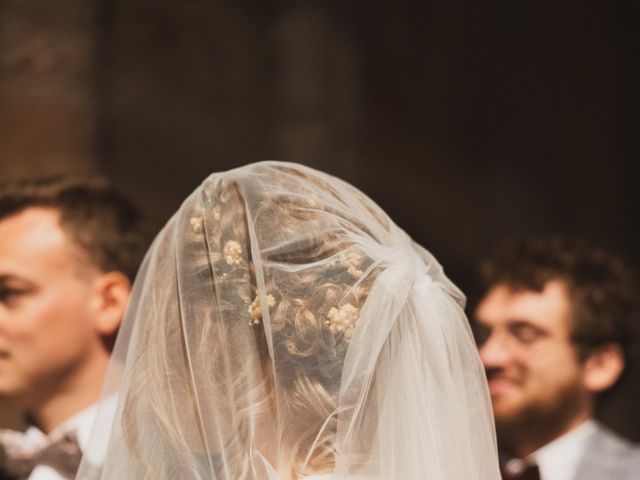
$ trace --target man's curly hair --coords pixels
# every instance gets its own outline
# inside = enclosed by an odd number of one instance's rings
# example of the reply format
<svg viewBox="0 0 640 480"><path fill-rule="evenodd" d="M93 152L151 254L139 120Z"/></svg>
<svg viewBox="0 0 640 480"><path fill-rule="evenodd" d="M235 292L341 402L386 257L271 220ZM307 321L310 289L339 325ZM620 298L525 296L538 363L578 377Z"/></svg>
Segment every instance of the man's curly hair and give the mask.
<svg viewBox="0 0 640 480"><path fill-rule="evenodd" d="M482 263L481 272L484 285L487 289L497 285L506 285L516 290L542 291L549 281L561 280L567 288L572 310L572 339L581 358L586 358L595 348L608 343L618 343L627 354L637 345L639 318L637 280L621 258L581 241L558 237L511 240L499 246L494 256Z"/></svg>

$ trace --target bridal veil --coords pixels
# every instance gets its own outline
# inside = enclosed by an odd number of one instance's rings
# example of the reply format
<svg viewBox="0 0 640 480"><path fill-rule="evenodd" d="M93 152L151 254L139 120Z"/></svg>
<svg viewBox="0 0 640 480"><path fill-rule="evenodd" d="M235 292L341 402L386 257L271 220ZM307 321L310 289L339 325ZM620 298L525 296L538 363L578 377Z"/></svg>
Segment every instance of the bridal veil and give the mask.
<svg viewBox="0 0 640 480"><path fill-rule="evenodd" d="M492 415L483 372L463 310L464 296L445 276L435 257L411 240L371 199L341 180L298 164L263 162L210 176L189 196L154 241L137 278L126 318L119 334L98 417L78 479L271 480L330 474L330 479L401 480L490 480L499 478Z"/></svg>

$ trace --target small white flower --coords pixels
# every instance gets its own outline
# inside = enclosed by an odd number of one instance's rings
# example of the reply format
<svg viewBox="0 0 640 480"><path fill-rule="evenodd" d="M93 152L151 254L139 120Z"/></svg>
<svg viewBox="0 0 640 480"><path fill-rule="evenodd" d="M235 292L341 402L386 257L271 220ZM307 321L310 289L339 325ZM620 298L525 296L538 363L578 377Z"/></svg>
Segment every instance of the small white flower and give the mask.
<svg viewBox="0 0 640 480"><path fill-rule="evenodd" d="M351 337L357 321L360 310L348 302L339 309L332 307L329 311L327 316L328 320L325 322L333 333L343 333L347 339Z"/></svg>
<svg viewBox="0 0 640 480"><path fill-rule="evenodd" d="M194 232L196 233L200 233L202 231L203 221L202 217L191 217L190 219L190 223Z"/></svg>
<svg viewBox="0 0 640 480"><path fill-rule="evenodd" d="M248 308L249 313L251 318L250 323L251 325L255 325L259 324L262 317L260 298L258 294ZM267 300L267 304L270 309L275 305L275 298L269 294L266 296Z"/></svg>
<svg viewBox="0 0 640 480"><path fill-rule="evenodd" d="M242 249L241 245L237 242L233 240L228 240L223 249L223 255L225 262L229 265L239 265L242 260Z"/></svg>

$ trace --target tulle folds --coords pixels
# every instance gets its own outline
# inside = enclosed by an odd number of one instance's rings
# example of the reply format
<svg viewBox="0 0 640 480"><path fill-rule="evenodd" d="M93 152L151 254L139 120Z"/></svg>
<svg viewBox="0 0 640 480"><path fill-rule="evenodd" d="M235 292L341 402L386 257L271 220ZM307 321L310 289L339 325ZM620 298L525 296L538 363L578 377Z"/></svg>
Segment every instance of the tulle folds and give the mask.
<svg viewBox="0 0 640 480"><path fill-rule="evenodd" d="M308 478L328 480L477 480L499 479L493 422L484 375L463 310L464 296L446 276L433 256L410 239L370 198L342 180L301 165L281 162L262 162L209 176L183 203L152 244L134 286L130 306L117 341L94 433L77 479L125 479L290 480Z"/></svg>

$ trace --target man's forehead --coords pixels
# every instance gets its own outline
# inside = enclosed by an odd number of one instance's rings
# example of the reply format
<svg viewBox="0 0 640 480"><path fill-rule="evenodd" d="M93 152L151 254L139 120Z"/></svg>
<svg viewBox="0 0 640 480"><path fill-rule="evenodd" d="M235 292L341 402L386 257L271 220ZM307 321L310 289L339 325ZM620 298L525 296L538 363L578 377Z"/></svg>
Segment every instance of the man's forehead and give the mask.
<svg viewBox="0 0 640 480"><path fill-rule="evenodd" d="M50 245L59 245L66 244L68 240L60 225L60 214L56 209L43 207L31 207L0 220L0 245L4 247L9 246L24 245L32 248Z"/></svg>
<svg viewBox="0 0 640 480"><path fill-rule="evenodd" d="M477 308L475 315L478 321L489 323L528 322L551 327L566 323L570 312L570 304L566 286L561 280L552 280L545 285L542 291L537 291L525 289L516 289L508 285L497 285L490 289Z"/></svg>
<svg viewBox="0 0 640 480"><path fill-rule="evenodd" d="M0 220L0 274L6 275L15 273L32 266L40 268L51 267L61 267L70 260L73 255L73 247L59 224L59 214L54 208L33 208L26 209L13 215Z"/></svg>

